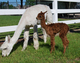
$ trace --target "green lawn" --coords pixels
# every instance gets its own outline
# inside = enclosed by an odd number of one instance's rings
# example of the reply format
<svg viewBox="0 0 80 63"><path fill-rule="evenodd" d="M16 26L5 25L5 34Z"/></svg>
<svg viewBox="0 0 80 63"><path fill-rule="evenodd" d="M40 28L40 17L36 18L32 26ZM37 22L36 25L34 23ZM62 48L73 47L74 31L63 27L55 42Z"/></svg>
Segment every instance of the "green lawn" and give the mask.
<svg viewBox="0 0 80 63"><path fill-rule="evenodd" d="M0 14L0 26L6 26L17 25L21 17L22 16L5 16L7 15L3 16L5 15L1 16ZM58 21L62 21L69 20L73 20L71 19L63 19L59 18Z"/></svg>
<svg viewBox="0 0 80 63"><path fill-rule="evenodd" d="M68 35L67 36L70 43L69 42L69 46L66 51L65 55L62 54L63 50L63 47L61 39L57 36L55 38L55 43L56 43L55 47L55 51L50 54L50 46L51 48L50 44L50 40L48 37L47 43L43 43L43 40L40 39L39 42L40 46L38 50L35 50L33 47L33 42L30 38L29 44L26 50L22 52L21 50L22 48L22 44L23 40L22 42L15 45L12 52L11 53L8 57L2 57L1 54L1 50L0 53L0 63L80 63L80 40L79 36L80 38L80 33L68 33Z"/></svg>
<svg viewBox="0 0 80 63"><path fill-rule="evenodd" d="M22 16L0 16L0 26L6 26L17 25L21 17Z"/></svg>
<svg viewBox="0 0 80 63"><path fill-rule="evenodd" d="M11 53L8 57L2 57L1 54L1 50L0 53L0 63L80 63L80 31L76 32L72 32L67 34L67 37L70 43L69 42L69 46L66 50L66 52L64 56L63 53L63 47L61 39L60 40L59 36L56 36L55 39L55 43L56 43L55 47L55 51L50 54L50 47L51 49L50 43L50 39L48 36L47 43L44 43L43 39L39 38L39 49L37 50L36 51L33 47L33 41L31 36L29 42L28 46L25 51L22 52L21 50L23 45L23 41L20 42L15 45ZM17 24L21 16L0 16L0 23L1 21L0 26L18 25ZM7 33L0 33L0 40L4 40L4 37L7 35L11 35L12 37L14 32L9 32ZM80 23L76 24L73 24L69 25L70 29L71 30L80 28ZM42 32L40 28L38 30L39 34L42 34ZM30 30L30 35L32 35L33 31L34 30ZM23 37L23 33L22 32L21 37ZM12 20L13 19L15 20ZM1 22L2 21L4 22ZM2 23L4 24L1 24Z"/></svg>

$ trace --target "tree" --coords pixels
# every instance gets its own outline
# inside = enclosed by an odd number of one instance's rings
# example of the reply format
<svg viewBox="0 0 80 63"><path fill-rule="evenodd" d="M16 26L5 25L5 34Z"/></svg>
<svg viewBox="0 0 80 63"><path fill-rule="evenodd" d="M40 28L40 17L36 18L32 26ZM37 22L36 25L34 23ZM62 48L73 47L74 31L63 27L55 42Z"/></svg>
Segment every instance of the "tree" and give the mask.
<svg viewBox="0 0 80 63"><path fill-rule="evenodd" d="M2 9L2 2L0 2L0 9Z"/></svg>
<svg viewBox="0 0 80 63"><path fill-rule="evenodd" d="M9 2L0 2L0 9L9 9L7 8L11 9L16 8L12 5L9 5Z"/></svg>
<svg viewBox="0 0 80 63"><path fill-rule="evenodd" d="M1 8L6 9L8 8L8 2L0 2L0 8L3 9Z"/></svg>
<svg viewBox="0 0 80 63"><path fill-rule="evenodd" d="M31 5L29 6L36 4L36 1L35 3L36 0L26 0L25 5Z"/></svg>
<svg viewBox="0 0 80 63"><path fill-rule="evenodd" d="M14 5L9 5L9 9L13 9L17 7L12 6Z"/></svg>

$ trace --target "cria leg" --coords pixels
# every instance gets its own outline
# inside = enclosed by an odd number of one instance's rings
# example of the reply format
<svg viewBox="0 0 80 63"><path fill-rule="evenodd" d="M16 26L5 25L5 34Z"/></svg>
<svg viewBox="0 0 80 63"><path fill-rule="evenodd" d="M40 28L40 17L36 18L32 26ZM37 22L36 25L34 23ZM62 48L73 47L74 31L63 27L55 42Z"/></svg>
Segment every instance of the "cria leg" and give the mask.
<svg viewBox="0 0 80 63"><path fill-rule="evenodd" d="M67 38L63 32L63 34L59 33L61 34L59 35L63 43L64 50L63 53L64 54L66 50L67 45L68 47L69 42Z"/></svg>
<svg viewBox="0 0 80 63"><path fill-rule="evenodd" d="M62 40L63 42L64 49L63 54L65 53L66 49L67 45L68 47L69 41L67 39L66 35Z"/></svg>
<svg viewBox="0 0 80 63"><path fill-rule="evenodd" d="M52 53L52 49L54 52L55 48L55 45L54 36L52 36L50 37L51 41L51 49L50 53Z"/></svg>
<svg viewBox="0 0 80 63"><path fill-rule="evenodd" d="M46 43L47 39L47 34L44 28L42 28L43 34L44 43Z"/></svg>
<svg viewBox="0 0 80 63"><path fill-rule="evenodd" d="M37 25L35 25L34 28L33 40L34 42L34 48L37 50L39 47L38 36L37 29Z"/></svg>
<svg viewBox="0 0 80 63"><path fill-rule="evenodd" d="M27 28L29 27L25 28L24 33L24 40L22 52L23 51L26 49L28 43L29 37L29 28Z"/></svg>

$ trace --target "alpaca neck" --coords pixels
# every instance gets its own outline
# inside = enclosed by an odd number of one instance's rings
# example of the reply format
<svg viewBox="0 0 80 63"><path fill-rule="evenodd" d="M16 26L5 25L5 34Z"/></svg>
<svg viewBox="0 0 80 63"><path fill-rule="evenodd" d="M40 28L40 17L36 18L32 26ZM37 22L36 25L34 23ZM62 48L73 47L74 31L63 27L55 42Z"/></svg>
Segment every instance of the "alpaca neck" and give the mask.
<svg viewBox="0 0 80 63"><path fill-rule="evenodd" d="M45 29L46 28L45 17L42 21L41 19L41 26Z"/></svg>
<svg viewBox="0 0 80 63"><path fill-rule="evenodd" d="M17 28L12 38L11 39L11 43L14 45L17 41L22 31L25 26L24 23L19 23Z"/></svg>

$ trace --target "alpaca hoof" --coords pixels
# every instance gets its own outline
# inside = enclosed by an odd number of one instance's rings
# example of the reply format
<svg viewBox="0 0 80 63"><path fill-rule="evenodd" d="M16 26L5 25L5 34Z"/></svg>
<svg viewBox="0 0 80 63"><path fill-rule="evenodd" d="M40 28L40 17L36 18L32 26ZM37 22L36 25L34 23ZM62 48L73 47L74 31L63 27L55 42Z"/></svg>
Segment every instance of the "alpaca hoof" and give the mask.
<svg viewBox="0 0 80 63"><path fill-rule="evenodd" d="M52 51L49 52L52 53Z"/></svg>
<svg viewBox="0 0 80 63"><path fill-rule="evenodd" d="M38 50L38 48L34 48L37 50Z"/></svg>
<svg viewBox="0 0 80 63"><path fill-rule="evenodd" d="M44 43L46 43L46 39L44 39Z"/></svg>
<svg viewBox="0 0 80 63"><path fill-rule="evenodd" d="M44 43L46 43L45 40Z"/></svg>
<svg viewBox="0 0 80 63"><path fill-rule="evenodd" d="M51 48L50 53L52 53L52 49Z"/></svg>
<svg viewBox="0 0 80 63"><path fill-rule="evenodd" d="M37 50L38 50L39 47L33 47Z"/></svg>
<svg viewBox="0 0 80 63"><path fill-rule="evenodd" d="M23 49L20 51L25 51Z"/></svg>
<svg viewBox="0 0 80 63"><path fill-rule="evenodd" d="M37 51L39 47L39 44L40 43L36 42L33 47L34 47Z"/></svg>
<svg viewBox="0 0 80 63"><path fill-rule="evenodd" d="M20 51L24 51L26 49L23 49Z"/></svg>
<svg viewBox="0 0 80 63"><path fill-rule="evenodd" d="M65 54L65 52L62 53Z"/></svg>
<svg viewBox="0 0 80 63"><path fill-rule="evenodd" d="M35 49L38 50L39 46L34 46Z"/></svg>

